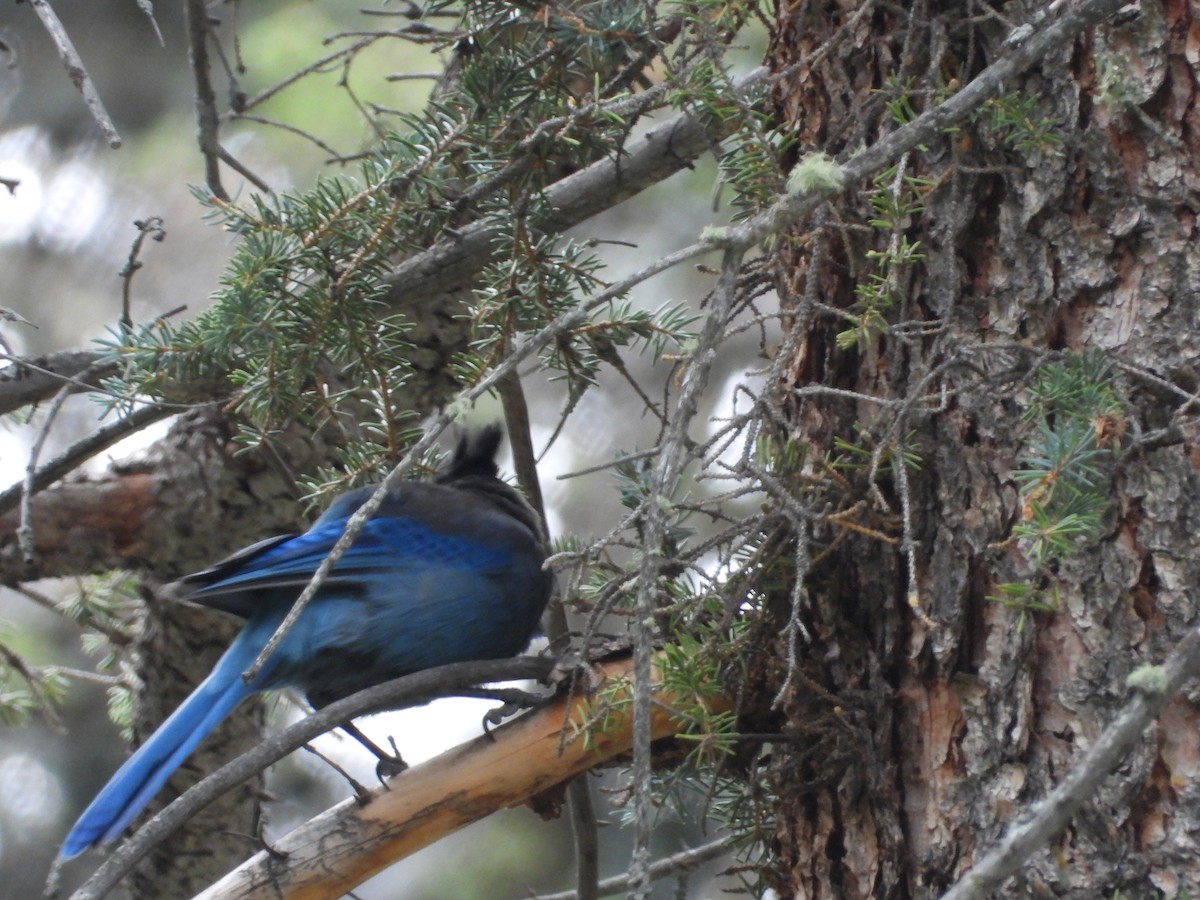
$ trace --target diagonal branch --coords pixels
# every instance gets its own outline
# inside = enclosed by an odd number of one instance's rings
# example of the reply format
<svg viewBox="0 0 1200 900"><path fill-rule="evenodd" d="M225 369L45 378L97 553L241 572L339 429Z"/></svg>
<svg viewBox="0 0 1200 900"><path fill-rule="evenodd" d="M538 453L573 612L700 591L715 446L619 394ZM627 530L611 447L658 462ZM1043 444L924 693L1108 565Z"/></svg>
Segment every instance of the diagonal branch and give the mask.
<svg viewBox="0 0 1200 900"><path fill-rule="evenodd" d="M654 862L650 867L650 876L653 881L666 878L688 871L731 852L737 840L736 835L726 835L699 846L685 850ZM598 885L601 896L606 896L626 893L632 884L627 874L603 879ZM566 891L552 894L540 894L530 900L583 900L577 891Z"/></svg>
<svg viewBox="0 0 1200 900"><path fill-rule="evenodd" d="M999 890L1006 879L1017 873L1034 853L1049 845L1087 801L1094 797L1101 784L1141 738L1168 702L1200 674L1200 628L1193 627L1161 667L1146 667L1131 676L1129 686L1137 690L1132 698L1056 788L1034 809L1030 817L1013 828L943 896L943 900L982 900Z"/></svg>
<svg viewBox="0 0 1200 900"><path fill-rule="evenodd" d="M545 190L546 207L555 211L537 224L548 234L567 230L645 190L690 165L734 129L735 122L718 123L702 122L685 112L656 127L613 158L600 160L572 175L559 180ZM463 228L458 234L399 264L388 278L394 303L419 303L469 284L490 260L494 241L511 226L504 218L490 217ZM766 84L766 70L760 67L737 82L737 93L745 99L761 89Z"/></svg>
<svg viewBox="0 0 1200 900"><path fill-rule="evenodd" d="M122 145L122 140L90 78L79 54L61 22L47 0L28 0L49 34L72 81L81 93L88 108L97 124L103 132L111 149L119 149Z"/></svg>

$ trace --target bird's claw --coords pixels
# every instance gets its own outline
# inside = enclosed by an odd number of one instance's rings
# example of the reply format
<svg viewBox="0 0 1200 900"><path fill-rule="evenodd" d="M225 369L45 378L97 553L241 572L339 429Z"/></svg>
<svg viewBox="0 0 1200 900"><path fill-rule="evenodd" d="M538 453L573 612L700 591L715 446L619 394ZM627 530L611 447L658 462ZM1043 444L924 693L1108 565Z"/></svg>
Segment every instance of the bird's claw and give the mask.
<svg viewBox="0 0 1200 900"><path fill-rule="evenodd" d="M489 738L493 737L490 728L500 725L504 720L525 710L536 707L546 700L546 696L514 688L507 688L488 692L489 697L502 701L502 705L488 711L484 716L482 722L483 731Z"/></svg>
<svg viewBox="0 0 1200 900"><path fill-rule="evenodd" d="M286 860L290 857L290 853L274 846L267 840L265 832L265 824L261 819L256 823L255 834L256 841L263 851L267 853L272 859L279 860Z"/></svg>
<svg viewBox="0 0 1200 900"><path fill-rule="evenodd" d="M386 779L395 777L409 768L409 764L403 760L393 737L389 736L388 741L392 750L392 754L377 754L376 775L385 790L389 789Z"/></svg>

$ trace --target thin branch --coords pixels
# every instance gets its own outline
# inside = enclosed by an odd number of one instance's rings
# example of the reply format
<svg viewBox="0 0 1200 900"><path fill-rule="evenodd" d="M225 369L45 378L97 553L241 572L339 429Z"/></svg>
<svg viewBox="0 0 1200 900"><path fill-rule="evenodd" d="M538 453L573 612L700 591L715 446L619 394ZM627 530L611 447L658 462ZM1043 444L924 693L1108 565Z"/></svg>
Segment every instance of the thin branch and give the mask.
<svg viewBox="0 0 1200 900"><path fill-rule="evenodd" d="M578 776L567 785L567 808L573 835L577 893L581 900L596 900L599 896L599 838L596 812L588 780ZM518 375L514 372L501 384L500 390L519 480L545 523L545 512L530 433L528 411ZM554 591L546 616L547 634L552 648L563 648L569 644L570 631L562 590ZM515 436L514 429L519 425L523 426L520 436Z"/></svg>
<svg viewBox="0 0 1200 900"><path fill-rule="evenodd" d="M546 188L544 207L551 212L537 224L546 232L562 231L616 205L685 168L732 131L734 122L702 122L688 114L682 114L652 129L613 158L602 159ZM510 226L505 217L489 217L458 230L454 236L401 263L387 279L394 296L409 304L424 302L471 281L490 261L496 238ZM766 70L759 68L738 82L737 91L748 95L760 90L767 79Z"/></svg>
<svg viewBox="0 0 1200 900"><path fill-rule="evenodd" d="M234 157L223 146L217 144L217 157L252 184L261 192L270 193L271 189L269 185L246 166Z"/></svg>
<svg viewBox="0 0 1200 900"><path fill-rule="evenodd" d="M687 433L707 384L736 294L737 279L745 249L745 245L726 249L719 280L710 302L710 309L685 375L676 406L676 412L661 441L662 449L650 488L649 502L645 504L642 543L642 564L639 572L634 625L633 766L635 818L634 844L630 866L630 896L644 900L650 893L650 847L653 830L653 794L651 780L651 662L654 645L653 625L657 611L658 579L662 564L662 541L667 515L664 505L684 468L690 443Z"/></svg>
<svg viewBox="0 0 1200 900"><path fill-rule="evenodd" d="M45 686L45 670L30 666L23 658L0 640L0 661L22 678L39 711L51 727L59 731L63 730L61 720L55 711L53 702Z"/></svg>
<svg viewBox="0 0 1200 900"><path fill-rule="evenodd" d="M69 385L72 393L94 392L111 398L119 403L125 404L137 400L127 394L106 389L101 380L119 370L118 362L104 351L67 350L32 359L0 352L0 360L11 364L0 371L0 415L8 414L50 398L63 386ZM175 403L164 401L144 401L148 404L178 413L193 409L201 403ZM157 317L156 322L181 312L187 307L179 307ZM188 385L180 385L185 391Z"/></svg>
<svg viewBox="0 0 1200 900"><path fill-rule="evenodd" d="M205 182L214 196L225 201L231 199L221 183L220 172L219 117L215 92L210 77L210 69L207 41L209 33L209 21L206 0L185 0L185 7L190 60L195 86L195 99L197 115L197 137L199 146L205 162Z"/></svg>
<svg viewBox="0 0 1200 900"><path fill-rule="evenodd" d="M0 515L5 514L14 507L22 496L31 496L64 477L84 462L107 449L126 437L156 422L177 414L179 410L163 405L149 405L140 408L119 420L103 427L69 447L62 453L44 466L33 471L27 468L26 479L0 492ZM36 462L36 457L31 457L31 464Z"/></svg>
<svg viewBox="0 0 1200 900"><path fill-rule="evenodd" d="M45 421L36 438L30 451L23 480L19 490L20 520L16 533L18 543L26 565L32 566L35 559L34 536L32 524L32 497L35 491L37 461L57 415L66 399L71 394L70 385L64 385L55 396L49 408Z"/></svg>
<svg viewBox="0 0 1200 900"><path fill-rule="evenodd" d="M1034 853L1050 844L1085 803L1094 796L1101 784L1142 737L1169 700L1200 675L1200 628L1193 628L1179 643L1162 667L1147 667L1134 673L1130 680L1135 693L1112 722L1060 783L1032 812L1029 818L1013 828L943 896L943 900L981 900L998 892L1005 880L1018 872Z"/></svg>
<svg viewBox="0 0 1200 900"><path fill-rule="evenodd" d="M72 82L81 93L92 116L104 134L111 149L119 149L122 145L122 140L104 106L73 43L47 0L28 0L50 35Z"/></svg>
<svg viewBox="0 0 1200 900"><path fill-rule="evenodd" d="M294 134L312 143L335 160L340 160L345 158L340 152L314 135L296 126L266 118L255 114L245 113L240 113L232 117L235 121L245 121L280 129Z"/></svg>
<svg viewBox="0 0 1200 900"><path fill-rule="evenodd" d="M539 481L531 435L528 406L519 375L515 371L498 385L519 483L547 529L545 537L549 537L542 492ZM581 777L573 780L567 787L567 803L574 842L577 891L581 900L594 900L598 897L599 867L599 842L595 809L587 779ZM561 592L556 590L546 613L547 635L553 647L564 647L569 639L569 625Z"/></svg>
<svg viewBox="0 0 1200 900"><path fill-rule="evenodd" d="M652 864L649 871L651 880L659 880L673 876L681 872L686 872L729 852L737 839L735 835L727 835L702 845L685 850L659 860ZM600 895L624 894L631 888L631 881L629 875L620 875L602 880L599 884ZM540 894L530 900L583 900L576 891L565 891L552 894Z"/></svg>
<svg viewBox="0 0 1200 900"><path fill-rule="evenodd" d="M240 117L243 113L264 103L276 94L310 74L323 69L331 63L346 55L358 52L386 35L379 33L336 51L310 64L244 102L240 110L230 113L231 118Z"/></svg>
<svg viewBox="0 0 1200 900"><path fill-rule="evenodd" d="M122 311L120 323L126 333L132 332L133 324L131 312L132 292L132 280L135 273L141 269L143 265L138 258L146 239L150 238L157 242L162 242L166 236L162 218L158 216L151 216L143 220L134 220L134 226L139 230L131 246L126 263L117 274L122 280Z"/></svg>
<svg viewBox="0 0 1200 900"><path fill-rule="evenodd" d="M657 456L661 449L658 445L647 450L620 456L612 460L600 463L568 473L561 474L555 477L559 480L565 480L579 477L610 469L625 463L638 460Z"/></svg>
<svg viewBox="0 0 1200 900"><path fill-rule="evenodd" d="M276 630L242 677L248 682L252 681L323 585L332 569L354 542L367 521L373 516L389 493L400 486L404 477L458 415L453 409L442 414L377 487L374 492L348 520L344 530Z"/></svg>
<svg viewBox="0 0 1200 900"><path fill-rule="evenodd" d="M130 635L93 614L90 608L85 606L83 615L76 617L67 617L82 626L102 634L114 645L124 647L132 643ZM14 583L8 587L34 604L43 608L57 616L64 617L64 607L57 601L23 583ZM102 676L96 673L83 673L60 667L62 671L87 680L101 680L108 685L110 676ZM114 676L111 683L121 683L122 679Z"/></svg>
<svg viewBox="0 0 1200 900"><path fill-rule="evenodd" d="M117 371L116 361L97 366L102 354L96 351L66 350L35 358L18 357L11 354L0 354L0 361L8 361L10 365L0 370L0 415L12 413L22 408L50 398L66 383L71 384L76 393L98 389L101 379Z"/></svg>

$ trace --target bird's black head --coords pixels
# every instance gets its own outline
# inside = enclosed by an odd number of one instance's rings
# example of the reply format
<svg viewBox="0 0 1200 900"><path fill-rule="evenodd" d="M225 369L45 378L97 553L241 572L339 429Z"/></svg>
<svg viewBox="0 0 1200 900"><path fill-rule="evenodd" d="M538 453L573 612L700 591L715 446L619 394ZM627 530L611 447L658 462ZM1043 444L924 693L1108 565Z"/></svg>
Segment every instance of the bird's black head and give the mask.
<svg viewBox="0 0 1200 900"><path fill-rule="evenodd" d="M472 492L486 498L525 525L538 540L545 540L546 533L540 518L520 493L498 478L499 470L494 458L502 436L502 430L498 424L491 424L476 432L465 434L460 440L451 459L436 477L436 483Z"/></svg>
<svg viewBox="0 0 1200 900"><path fill-rule="evenodd" d="M496 478L499 470L494 458L499 446L502 435L502 431L499 425L493 423L476 432L464 434L460 439L449 463L443 467L436 478L437 483L446 483L473 476Z"/></svg>

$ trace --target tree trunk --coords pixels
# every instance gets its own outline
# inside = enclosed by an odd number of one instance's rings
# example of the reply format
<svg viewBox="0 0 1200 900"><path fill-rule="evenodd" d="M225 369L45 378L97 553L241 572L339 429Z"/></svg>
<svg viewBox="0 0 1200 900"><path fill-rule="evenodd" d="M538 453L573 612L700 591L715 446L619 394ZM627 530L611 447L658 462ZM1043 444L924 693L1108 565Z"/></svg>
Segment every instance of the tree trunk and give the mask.
<svg viewBox="0 0 1200 900"><path fill-rule="evenodd" d="M838 456L835 438L888 449L879 467L841 468L843 518L825 516L812 528L812 564L800 617L811 639L798 638L798 670L781 702L787 729L807 739L773 754L773 784L779 798L777 887L783 897L936 897L1061 778L1121 706L1128 674L1139 665L1159 662L1196 616L1200 529L1191 514L1198 487L1195 415L1197 246L1196 64L1194 6L1146 2L1059 48L971 122L900 162L901 175L922 179L899 191L909 205L892 229L864 195L887 197L896 180L854 187L776 248L777 282L796 329L779 398L789 433L816 460ZM778 4L770 65L785 75L774 88L775 112L800 147L845 155L893 130L902 103L920 113L1006 53L1010 26L986 6L935 1L905 7L854 3L785 3ZM1200 883L1197 706L1180 697L1062 837L1025 867L1020 896L1168 896ZM1122 400L1124 433L1100 487L1109 500L1101 532L1050 567L1038 568L1012 529L1028 518L1030 499L1015 477L1037 436L1027 414L1039 366L1096 348L1117 365L1112 384ZM1002 585L1025 583L1058 600L1056 609L1015 608L994 601ZM869 330L863 289L876 274L888 281L890 305L879 307L883 325ZM900 238L919 242L922 258L881 273L877 253L894 254ZM899 479L890 460L908 453L918 459ZM802 391L816 386L856 392L856 400Z"/></svg>

